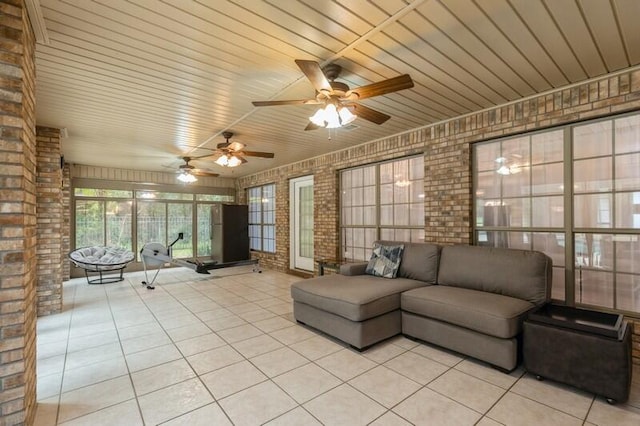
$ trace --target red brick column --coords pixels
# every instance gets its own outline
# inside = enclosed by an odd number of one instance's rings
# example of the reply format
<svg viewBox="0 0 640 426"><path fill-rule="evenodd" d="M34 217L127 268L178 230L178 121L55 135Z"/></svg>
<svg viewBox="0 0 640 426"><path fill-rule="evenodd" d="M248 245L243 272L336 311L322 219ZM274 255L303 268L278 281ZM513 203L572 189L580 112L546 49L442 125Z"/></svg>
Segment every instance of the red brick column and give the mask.
<svg viewBox="0 0 640 426"><path fill-rule="evenodd" d="M36 261L36 207L35 76L34 37L22 0L0 0L0 201L0 280L0 425L33 424L36 400L36 305L35 301Z"/></svg>
<svg viewBox="0 0 640 426"><path fill-rule="evenodd" d="M70 279L70 262L67 255L71 250L70 232L71 208L71 178L70 165L65 163L62 173L62 236L62 280L65 281Z"/></svg>
<svg viewBox="0 0 640 426"><path fill-rule="evenodd" d="M64 254L62 248L63 236L62 173L60 155L60 130L56 128L51 128L36 126L37 155L37 308L38 316L62 312L62 267Z"/></svg>

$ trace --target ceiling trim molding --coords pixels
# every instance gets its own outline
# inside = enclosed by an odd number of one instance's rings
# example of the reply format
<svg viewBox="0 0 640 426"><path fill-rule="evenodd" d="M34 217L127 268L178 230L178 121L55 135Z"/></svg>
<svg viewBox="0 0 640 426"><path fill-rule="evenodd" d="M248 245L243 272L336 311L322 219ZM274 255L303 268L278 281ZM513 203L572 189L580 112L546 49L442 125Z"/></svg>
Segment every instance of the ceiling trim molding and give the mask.
<svg viewBox="0 0 640 426"><path fill-rule="evenodd" d="M42 12L41 7L39 0L24 0L27 10L36 41L41 44L48 45L50 44L50 41L47 30Z"/></svg>

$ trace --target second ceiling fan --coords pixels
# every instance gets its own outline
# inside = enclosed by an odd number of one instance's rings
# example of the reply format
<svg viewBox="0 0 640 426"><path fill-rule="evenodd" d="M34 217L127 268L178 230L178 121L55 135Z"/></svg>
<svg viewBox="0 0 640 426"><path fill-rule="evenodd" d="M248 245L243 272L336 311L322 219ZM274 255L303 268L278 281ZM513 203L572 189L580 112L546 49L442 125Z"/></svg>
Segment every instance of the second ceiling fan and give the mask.
<svg viewBox="0 0 640 426"><path fill-rule="evenodd" d="M249 151L244 149L246 145L236 142L230 142L229 139L233 136L233 132L226 131L221 134L226 140L226 142L218 144L215 150L216 152L210 155L214 157L214 162L219 165L227 167L234 167L247 162L246 157L273 158L275 153L255 151ZM202 158L207 156L199 157Z"/></svg>
<svg viewBox="0 0 640 426"><path fill-rule="evenodd" d="M408 74L351 89L344 83L335 81L342 69L338 64L329 64L323 70L317 62L306 60L295 60L296 64L310 81L316 90L316 99L292 100L255 101L252 104L257 107L288 105L324 105L310 118L310 122L304 130L312 130L323 127L330 128L337 128L352 122L357 116L376 124L381 124L392 117L388 115L357 103L358 100L386 94L413 87L414 83Z"/></svg>

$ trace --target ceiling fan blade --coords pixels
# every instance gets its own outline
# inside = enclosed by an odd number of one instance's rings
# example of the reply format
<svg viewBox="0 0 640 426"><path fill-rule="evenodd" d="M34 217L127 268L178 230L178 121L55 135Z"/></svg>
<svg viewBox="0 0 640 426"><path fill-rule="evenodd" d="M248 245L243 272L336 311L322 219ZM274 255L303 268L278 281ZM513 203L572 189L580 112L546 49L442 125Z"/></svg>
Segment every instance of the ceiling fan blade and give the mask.
<svg viewBox="0 0 640 426"><path fill-rule="evenodd" d="M266 152L248 151L244 150L244 151L237 152L237 154L246 156L250 156L264 158L274 158L274 153Z"/></svg>
<svg viewBox="0 0 640 426"><path fill-rule="evenodd" d="M311 122L309 122L307 126L306 126L304 130L306 131L319 129L321 127Z"/></svg>
<svg viewBox="0 0 640 426"><path fill-rule="evenodd" d="M353 109L353 113L359 117L372 122L376 124L382 124L392 117L391 116L375 110L360 104L353 104L348 106Z"/></svg>
<svg viewBox="0 0 640 426"><path fill-rule="evenodd" d="M295 60L296 63L301 70L310 81L315 89L315 90L319 92L325 90L331 92L332 88L328 80L324 74L320 66L317 62L313 61L305 60Z"/></svg>
<svg viewBox="0 0 640 426"><path fill-rule="evenodd" d="M411 78L408 74L405 74L400 76L374 83L349 90L344 97L353 100L363 99L390 93L410 88L414 86L414 84Z"/></svg>
<svg viewBox="0 0 640 426"><path fill-rule="evenodd" d="M307 99L305 100L283 100L261 101L253 101L252 104L257 107L270 106L294 105L320 104L321 103L314 99Z"/></svg>
<svg viewBox="0 0 640 426"><path fill-rule="evenodd" d="M191 173L197 176L219 177L219 174L203 170L195 169L191 171Z"/></svg>

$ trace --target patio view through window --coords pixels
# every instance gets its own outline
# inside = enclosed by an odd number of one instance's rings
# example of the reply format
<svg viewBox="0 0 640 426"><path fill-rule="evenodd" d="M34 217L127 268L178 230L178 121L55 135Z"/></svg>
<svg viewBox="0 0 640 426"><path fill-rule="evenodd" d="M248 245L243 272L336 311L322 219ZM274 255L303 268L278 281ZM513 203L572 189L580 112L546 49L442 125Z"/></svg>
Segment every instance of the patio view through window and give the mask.
<svg viewBox="0 0 640 426"><path fill-rule="evenodd" d="M540 250L552 257L554 265L552 298L576 304L636 313L640 312L640 113L574 125L548 131L476 144L473 148L474 155L475 243L481 245Z"/></svg>
<svg viewBox="0 0 640 426"><path fill-rule="evenodd" d="M97 245L124 247L137 253L143 245L149 242L159 242L166 246L175 240L181 231L185 237L173 246L173 257L180 258L211 255L211 204L222 202L233 202L235 197L226 195L178 193L141 190L119 190L84 188L75 188L74 193L75 204L74 215L75 248Z"/></svg>
<svg viewBox="0 0 640 426"><path fill-rule="evenodd" d="M375 240L410 241L415 242L424 241L424 159L421 155L345 170L340 173L341 251L343 258L353 260L367 260Z"/></svg>

